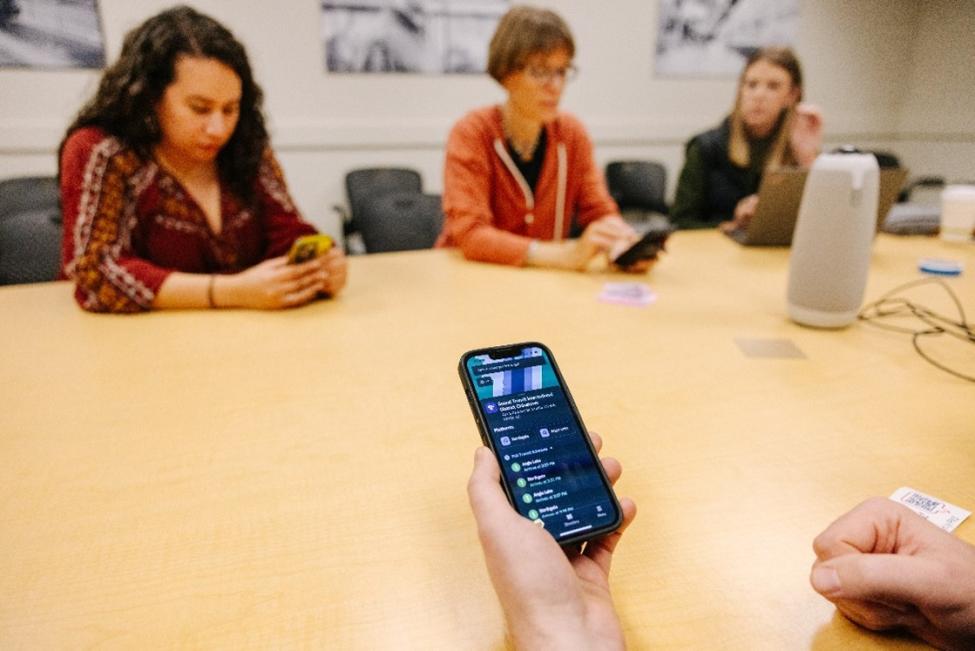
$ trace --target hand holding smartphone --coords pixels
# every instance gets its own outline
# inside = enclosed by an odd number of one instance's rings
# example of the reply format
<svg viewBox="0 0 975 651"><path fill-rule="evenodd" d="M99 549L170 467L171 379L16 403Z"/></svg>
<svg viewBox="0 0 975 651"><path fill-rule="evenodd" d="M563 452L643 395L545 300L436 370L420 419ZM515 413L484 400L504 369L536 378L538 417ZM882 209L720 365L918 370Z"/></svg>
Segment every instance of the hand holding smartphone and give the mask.
<svg viewBox="0 0 975 651"><path fill-rule="evenodd" d="M656 258L660 251L664 251L666 241L674 229L670 227L650 229L636 242L611 261L619 267L625 268L644 260L648 260Z"/></svg>
<svg viewBox="0 0 975 651"><path fill-rule="evenodd" d="M552 354L543 344L533 342L472 350L462 356L458 370L484 445L493 452L501 469L502 486L510 502L518 513L543 527L562 545L582 542L615 531L622 523L622 511Z"/></svg>
<svg viewBox="0 0 975 651"><path fill-rule="evenodd" d="M327 252L333 245L333 241L330 236L323 234L314 234L300 237L295 240L288 255L288 264L299 264L315 258Z"/></svg>

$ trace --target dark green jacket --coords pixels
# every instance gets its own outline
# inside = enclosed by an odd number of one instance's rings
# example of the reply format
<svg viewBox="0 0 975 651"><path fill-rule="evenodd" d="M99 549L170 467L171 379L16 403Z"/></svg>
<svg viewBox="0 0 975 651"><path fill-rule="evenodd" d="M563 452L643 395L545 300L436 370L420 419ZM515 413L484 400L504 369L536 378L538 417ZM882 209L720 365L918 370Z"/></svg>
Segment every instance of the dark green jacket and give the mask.
<svg viewBox="0 0 975 651"><path fill-rule="evenodd" d="M746 168L740 168L730 161L728 151L730 132L730 122L727 117L718 127L693 137L686 145L685 162L679 178L675 199L670 215L671 221L679 228L708 228L733 218L735 206L741 199L758 191L767 156L777 134L778 128L767 138L750 141L750 165Z"/></svg>

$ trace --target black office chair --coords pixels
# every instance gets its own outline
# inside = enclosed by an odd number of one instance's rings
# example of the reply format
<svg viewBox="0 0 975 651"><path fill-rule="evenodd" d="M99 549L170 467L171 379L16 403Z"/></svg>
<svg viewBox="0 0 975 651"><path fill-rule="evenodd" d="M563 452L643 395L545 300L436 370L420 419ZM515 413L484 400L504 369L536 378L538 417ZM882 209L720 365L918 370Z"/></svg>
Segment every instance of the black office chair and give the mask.
<svg viewBox="0 0 975 651"><path fill-rule="evenodd" d="M334 206L341 216L347 251L350 249L350 238L360 233L359 216L363 209L364 202L390 193L405 192L422 193L422 178L418 171L406 168L363 168L350 171L346 176L345 183L349 205L348 210L341 206Z"/></svg>
<svg viewBox="0 0 975 651"><path fill-rule="evenodd" d="M898 156L892 152L879 150L870 150L865 153L872 153L877 160L879 169L892 169L901 167L900 161Z"/></svg>
<svg viewBox="0 0 975 651"><path fill-rule="evenodd" d="M441 195L425 194L409 191L388 194L364 201L357 218L357 224L367 253L399 251L432 248L441 231L444 218L441 207Z"/></svg>
<svg viewBox="0 0 975 651"><path fill-rule="evenodd" d="M670 212L665 200L666 180L666 168L659 162L644 160L628 160L608 162L605 170L607 185L610 193L618 205L623 216L627 221L639 224L644 224L654 218L666 220L665 216Z"/></svg>
<svg viewBox="0 0 975 651"><path fill-rule="evenodd" d="M62 227L58 184L55 177L20 177L0 181L0 285L44 282L56 279L59 271L61 252Z"/></svg>

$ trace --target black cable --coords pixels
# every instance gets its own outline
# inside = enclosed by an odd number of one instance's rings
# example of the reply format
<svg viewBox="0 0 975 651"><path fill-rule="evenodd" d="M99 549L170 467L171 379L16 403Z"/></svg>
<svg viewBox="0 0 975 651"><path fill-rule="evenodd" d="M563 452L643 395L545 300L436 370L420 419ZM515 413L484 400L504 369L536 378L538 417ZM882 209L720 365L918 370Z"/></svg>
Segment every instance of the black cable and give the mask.
<svg viewBox="0 0 975 651"><path fill-rule="evenodd" d="M885 330L912 335L912 343L915 350L923 359L937 368L967 381L975 382L975 377L966 374L948 367L935 360L922 349L920 342L923 337L947 335L968 343L975 345L975 330L967 320L962 304L949 285L937 278L924 278L900 285L882 295L879 299L864 306L858 315L858 319L868 324ZM958 320L942 315L921 305L915 304L906 298L895 295L925 284L935 284L944 289L955 305L959 315ZM895 318L900 319L910 316L921 321L927 327L921 330L882 322L883 319Z"/></svg>

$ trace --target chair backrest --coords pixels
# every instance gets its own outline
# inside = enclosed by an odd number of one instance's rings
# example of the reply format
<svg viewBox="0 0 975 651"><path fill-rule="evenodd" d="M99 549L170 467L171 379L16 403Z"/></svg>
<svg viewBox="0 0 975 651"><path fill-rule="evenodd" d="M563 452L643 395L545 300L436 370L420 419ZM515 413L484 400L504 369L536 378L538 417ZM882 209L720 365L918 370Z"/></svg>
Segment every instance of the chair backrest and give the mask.
<svg viewBox="0 0 975 651"><path fill-rule="evenodd" d="M372 253L432 248L440 233L444 219L441 207L441 195L423 194L416 192L398 192L384 195L364 201L357 222L367 253Z"/></svg>
<svg viewBox="0 0 975 651"><path fill-rule="evenodd" d="M606 165L606 178L609 191L618 205L621 211L634 210L649 211L670 214L665 200L666 178L666 168L660 162L641 160L612 161Z"/></svg>
<svg viewBox="0 0 975 651"><path fill-rule="evenodd" d="M888 169L901 167L898 156L892 152L879 150L869 150L865 153L872 153L878 162L878 167L882 169Z"/></svg>
<svg viewBox="0 0 975 651"><path fill-rule="evenodd" d="M56 177L20 177L0 181L0 285L51 281L57 278L60 265L62 230L58 183Z"/></svg>
<svg viewBox="0 0 975 651"><path fill-rule="evenodd" d="M365 201L387 194L399 192L422 193L422 179L420 173L414 170L405 168L364 168L351 171L346 176L346 189L349 201L351 227L356 231L359 227L359 217Z"/></svg>

